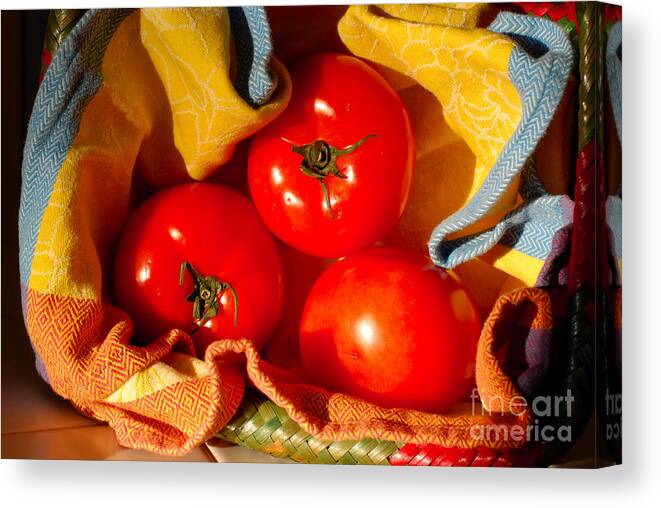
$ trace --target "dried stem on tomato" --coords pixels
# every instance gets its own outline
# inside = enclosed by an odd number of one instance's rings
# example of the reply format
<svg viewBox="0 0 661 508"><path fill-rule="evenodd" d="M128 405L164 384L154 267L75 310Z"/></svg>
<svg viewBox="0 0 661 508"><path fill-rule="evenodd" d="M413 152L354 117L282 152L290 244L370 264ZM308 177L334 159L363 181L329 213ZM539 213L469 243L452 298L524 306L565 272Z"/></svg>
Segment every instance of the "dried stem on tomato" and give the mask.
<svg viewBox="0 0 661 508"><path fill-rule="evenodd" d="M217 316L219 309L219 299L224 291L229 290L233 296L234 302L234 326L237 326L239 305L237 293L231 284L219 280L213 276L202 276L187 260L181 264L180 271L180 286L184 283L185 272L188 271L194 282L194 289L188 296L186 300L193 303L193 318L198 328L201 326L209 319Z"/></svg>
<svg viewBox="0 0 661 508"><path fill-rule="evenodd" d="M376 134L369 134L351 146L341 149L335 147L323 140L317 140L312 143L298 146L294 145L291 150L304 157L300 169L307 176L315 178L320 182L331 219L334 218L331 206L329 194L325 179L329 176L334 176L343 179L348 178L337 168L337 158L343 155L350 154L360 147L366 140L372 137L376 137Z"/></svg>

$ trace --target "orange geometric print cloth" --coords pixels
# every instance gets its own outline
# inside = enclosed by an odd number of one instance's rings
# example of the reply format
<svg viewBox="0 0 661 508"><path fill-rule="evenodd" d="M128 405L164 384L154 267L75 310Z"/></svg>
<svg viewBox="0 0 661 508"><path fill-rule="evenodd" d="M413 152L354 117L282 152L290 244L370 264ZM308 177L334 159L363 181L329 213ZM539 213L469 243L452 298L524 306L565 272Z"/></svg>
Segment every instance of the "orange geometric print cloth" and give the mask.
<svg viewBox="0 0 661 508"><path fill-rule="evenodd" d="M110 423L122 445L167 454L184 454L216 433L228 422L240 404L245 385L245 375L264 394L286 410L305 430L322 439L341 440L368 437L420 444L430 443L450 447L468 448L482 446L500 449L522 447L526 441L511 437L507 429L527 426L532 419L528 410L516 414L483 413L481 406L461 402L451 414L439 415L410 410L385 409L347 395L329 392L305 383L295 369L284 370L277 365L278 348L272 348L270 361L264 360L248 340L215 342L206 350L204 375L166 385L134 400L107 402L108 398L134 375L159 362L167 362L170 354L194 355L192 340L186 333L175 331L165 335L146 347L129 345L132 325L126 315L115 307L75 298L41 294L33 290L28 291L28 327L36 349L48 367L48 374L55 391L72 402L82 413ZM528 288L503 295L487 321L480 339L477 363L477 388L484 401L496 395L507 404L520 394L512 381L503 371L503 360L497 350L508 338L498 336L493 325L504 317L502 313L525 304L531 310L533 328L550 329L552 325L551 298L542 289ZM496 424L506 431L498 437L485 437L475 433L474 428ZM227 352L242 353L246 359L245 367Z"/></svg>

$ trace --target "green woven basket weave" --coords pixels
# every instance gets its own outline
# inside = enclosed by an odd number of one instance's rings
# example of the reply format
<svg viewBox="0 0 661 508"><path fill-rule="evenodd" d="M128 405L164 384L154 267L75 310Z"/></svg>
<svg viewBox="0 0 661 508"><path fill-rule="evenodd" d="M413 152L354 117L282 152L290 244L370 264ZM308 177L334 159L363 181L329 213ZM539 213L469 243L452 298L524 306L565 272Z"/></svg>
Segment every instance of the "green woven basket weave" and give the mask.
<svg viewBox="0 0 661 508"><path fill-rule="evenodd" d="M504 467L526 467L536 465L539 454L539 448L516 450L495 450L487 448L468 449L446 448L435 445L420 446L391 441L367 438L360 440L331 441L316 438L304 430L281 408L259 393L249 390L235 416L217 436L224 440L281 458L287 458L302 463L364 465L431 465L473 467L499 466Z"/></svg>
<svg viewBox="0 0 661 508"><path fill-rule="evenodd" d="M233 443L267 453L280 458L289 458L295 461L305 463L338 464L389 464L387 459L404 444L367 438L359 441L331 441L317 439L302 429L297 423L293 421L283 409L264 397L251 391L246 394L239 410L233 420L216 436Z"/></svg>

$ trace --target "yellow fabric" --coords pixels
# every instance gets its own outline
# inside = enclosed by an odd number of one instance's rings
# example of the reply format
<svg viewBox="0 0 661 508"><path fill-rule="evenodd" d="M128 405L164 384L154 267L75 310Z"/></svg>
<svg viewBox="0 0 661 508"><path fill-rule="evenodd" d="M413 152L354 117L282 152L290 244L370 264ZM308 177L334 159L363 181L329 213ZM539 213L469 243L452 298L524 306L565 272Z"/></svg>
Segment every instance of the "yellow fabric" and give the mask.
<svg viewBox="0 0 661 508"><path fill-rule="evenodd" d="M468 25L452 26L456 20L477 22L479 12L457 18L458 9L440 5L393 5L371 6L351 6L337 27L344 43L354 54L403 74L433 94L437 104L424 95L407 103L412 108L419 160L446 146L449 139L461 138L476 159L471 169L452 176L452 185L439 186L433 203L440 203L442 213L436 215L436 223L448 215L447 202L457 203L457 188L462 187L464 199L458 204L463 205L478 189L521 119L521 104L519 96L508 75L509 56L515 44L509 37L480 28L467 29ZM516 202L516 182L487 217L463 231L462 235L477 232L492 224ZM439 128L442 122L430 120L429 115L417 115L422 110L432 108L439 111L439 106L448 129ZM435 165L437 161L443 165L444 153L428 165L434 165L437 173L443 173L446 166Z"/></svg>
<svg viewBox="0 0 661 508"><path fill-rule="evenodd" d="M480 258L476 258L460 265L450 272L456 274L461 282L465 285L473 299L479 314L483 321L491 313L494 303L505 293L518 288L523 288L529 286L525 282L497 268L492 264L485 261Z"/></svg>
<svg viewBox="0 0 661 508"><path fill-rule="evenodd" d="M495 245L489 252L482 256L482 259L490 263L495 267L507 272L512 276L521 280L528 286L533 286L538 276L544 265L544 261L533 257L519 251L500 245Z"/></svg>
<svg viewBox="0 0 661 508"><path fill-rule="evenodd" d="M328 393L304 384L298 385L261 359L249 341L220 341L208 348L204 362L195 359L191 337L176 330L143 347L130 345L131 323L127 315L108 304L107 294L113 244L132 205L144 197L144 188L155 189L178 182L206 178L231 157L235 145L269 122L286 106L291 87L286 71L274 60L271 67L278 75L279 88L267 104L254 110L244 102L231 85L232 57L227 12L223 9L152 9L133 12L119 27L110 42L102 63L103 84L84 109L79 132L61 167L40 228L28 292L28 329L55 391L70 400L86 414L111 423L121 444L167 453L185 453L217 431L237 409L244 387L244 374L235 364L221 361L227 352L246 352L250 380L285 409L308 430L326 439L357 439L367 435L400 441L433 442L447 446L473 446L466 423L486 420L476 415L430 415L385 411L338 395L323 403ZM507 64L512 46L511 40L476 27L483 8L473 5L456 7L426 6L385 6L380 12L388 14L366 30L376 7L352 7L340 24L340 34L353 51L393 69L389 76L411 109L416 125L420 168L426 156L429 182L433 183L432 169L448 181L443 195L433 201L446 215L463 204L480 183L520 118L520 101L507 76ZM516 195L506 196L485 223L494 220L515 203ZM425 188L415 188L411 214L428 214L421 204ZM493 276L493 287L500 291L514 280ZM484 444L495 447L519 446L523 443L496 442ZM415 221L407 219L402 222L414 232ZM527 417L509 420L513 423L527 423ZM503 370L496 360L486 367ZM444 217L432 209L435 223ZM479 276L470 281L479 289Z"/></svg>
<svg viewBox="0 0 661 508"><path fill-rule="evenodd" d="M351 52L376 64L378 69L398 92L410 111L416 140L416 169L409 200L400 221L385 243L426 253L430 234L438 223L466 204L480 186L521 119L521 100L508 75L509 56L514 44L508 37L478 27L485 13L485 4L456 5L391 5L350 7L338 27L341 38ZM497 298L506 291L534 283L541 267L539 260L500 246L497 254L467 262L455 270L461 279L474 292L481 315L486 317ZM517 203L517 179L489 215L459 234L463 235L481 231L494 224Z"/></svg>
<svg viewBox="0 0 661 508"><path fill-rule="evenodd" d="M138 182L156 188L188 180L205 178L230 158L236 145L270 121L286 106L290 93L289 75L275 59L271 68L278 74L279 86L271 100L262 107L254 109L243 100L234 88L230 79L231 58L229 21L226 9L187 9L144 9L133 13L119 26L106 51L102 65L103 83L84 111L79 132L60 170L39 231L29 285L40 292L97 300L102 296L102 267L111 264L112 245L129 210L129 202Z"/></svg>
<svg viewBox="0 0 661 508"><path fill-rule="evenodd" d="M209 370L204 362L192 356L174 352L165 356L162 361L156 363L147 368L137 372L126 381L120 388L104 399L107 403L124 403L133 401L152 394L168 386L185 381L202 378L209 375Z"/></svg>
<svg viewBox="0 0 661 508"><path fill-rule="evenodd" d="M465 28L475 28L477 25L482 13L489 8L487 4L481 3L458 3L454 4L433 5L417 4L405 4L383 5L376 7L391 17L416 23L425 23L431 25L441 25Z"/></svg>

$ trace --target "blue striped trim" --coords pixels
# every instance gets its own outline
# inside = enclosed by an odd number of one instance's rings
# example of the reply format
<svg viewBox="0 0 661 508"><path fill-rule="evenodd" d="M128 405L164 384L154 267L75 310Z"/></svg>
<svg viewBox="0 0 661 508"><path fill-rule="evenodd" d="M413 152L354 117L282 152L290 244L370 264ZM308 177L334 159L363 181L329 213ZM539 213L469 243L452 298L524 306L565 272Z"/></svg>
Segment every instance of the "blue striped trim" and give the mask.
<svg viewBox="0 0 661 508"><path fill-rule="evenodd" d="M541 260L545 260L551 254L553 237L558 230L572 223L573 215L573 203L568 196L554 196L548 195L528 202L506 216L498 225L505 231L499 240L500 244Z"/></svg>
<svg viewBox="0 0 661 508"><path fill-rule="evenodd" d="M38 91L29 123L23 159L21 197L19 213L19 260L21 285L27 287L31 269L31 265L40 225L61 166L79 130L82 113L90 99L95 95L102 81L101 66L105 50L113 34L121 22L131 11L122 9L93 9L83 15L56 53L46 73Z"/></svg>
<svg viewBox="0 0 661 508"><path fill-rule="evenodd" d="M101 66L105 50L115 30L131 10L104 9L89 11L82 16L55 54L38 90L28 127L22 167L22 183L19 213L19 263L23 319L26 320L27 306L27 291L33 257L40 225L61 166L79 130L82 113L87 103L96 93L101 83ZM50 384L43 360L35 350L36 368L41 377Z"/></svg>
<svg viewBox="0 0 661 508"><path fill-rule="evenodd" d="M27 287L39 228L60 168L79 130L82 113L90 99L96 94L102 82L101 66L106 48L117 27L133 9L91 9L81 18L56 53L45 75L37 94L29 124L23 159L21 201L19 216L19 256L20 276L21 284ZM268 99L275 86L268 69L272 49L268 22L264 8L260 7L230 8L235 18L239 11L244 14L246 30L237 29L237 46L245 48L249 41L254 52L238 55L239 67L246 76L245 99L255 105L259 105Z"/></svg>
<svg viewBox="0 0 661 508"><path fill-rule="evenodd" d="M553 237L558 230L572 223L573 203L569 197L562 195L546 195L527 202L512 210L500 221L493 227L482 232L457 239L443 241L438 248L439 256L448 257L459 250L471 251L476 257L486 253L497 244L510 247L522 253L538 259L544 260L551 254Z"/></svg>
<svg viewBox="0 0 661 508"><path fill-rule="evenodd" d="M465 206L440 223L433 231L429 243L429 254L434 264L446 268L453 268L488 251L504 236L506 228L540 216L535 209L543 204L550 206L554 199L540 200L533 211L525 211L526 204L512 212L499 225L484 233L450 241L446 239L448 235L463 230L485 216L500 199L520 172L546 130L562 97L573 62L572 48L566 32L558 25L542 18L501 12L488 29L492 31L511 35L534 54L529 54L520 45L514 48L510 57L509 74L521 97L523 108L522 118L514 134L505 146L494 166L478 191ZM536 255L541 252L538 247L541 240L537 239L530 243L529 255ZM564 223L564 213L557 206L555 210L559 215L554 225L559 226ZM550 249L554 232L545 241ZM518 247L529 248L521 242L514 242ZM550 233L549 227L542 228Z"/></svg>
<svg viewBox="0 0 661 508"><path fill-rule="evenodd" d="M614 115L618 138L622 141L622 60L621 56L622 46L622 26L621 22L617 22L612 27L609 34L606 49L606 67L611 103Z"/></svg>
<svg viewBox="0 0 661 508"><path fill-rule="evenodd" d="M271 32L265 8L260 6L246 6L244 7L229 7L228 9L237 55L237 73L234 83L234 87L244 100L254 107L260 106L268 100L277 86L276 76L270 72L270 63L272 52Z"/></svg>
<svg viewBox="0 0 661 508"><path fill-rule="evenodd" d="M618 260L622 258L622 198L618 196L609 196L606 201L606 220L612 234L612 240L614 252Z"/></svg>
<svg viewBox="0 0 661 508"><path fill-rule="evenodd" d="M56 52L39 88L28 127L22 167L22 183L19 216L19 263L23 317L25 322L27 293L32 263L40 225L61 167L79 131L82 114L89 102L102 85L101 67L106 49L118 26L135 9L91 9L84 14ZM268 69L272 51L268 21L264 7L229 8L237 48L239 85L245 81L245 89L238 90L245 100L255 106L267 101L276 85ZM47 383L48 379L42 360L36 353L37 369ZM232 20L243 19L243 25Z"/></svg>
<svg viewBox="0 0 661 508"><path fill-rule="evenodd" d="M622 47L622 22L617 22L611 28L608 38L606 49L606 69L612 108L619 140L622 141L622 59L621 55ZM611 232L612 242L612 249L617 260L622 259L622 191L621 186L618 192L619 196L609 196L606 201L606 220Z"/></svg>

